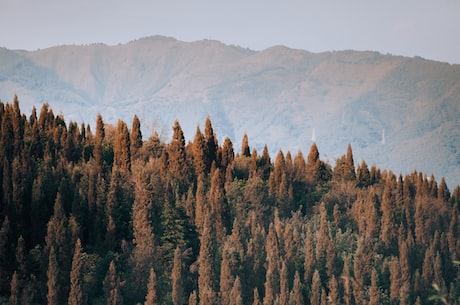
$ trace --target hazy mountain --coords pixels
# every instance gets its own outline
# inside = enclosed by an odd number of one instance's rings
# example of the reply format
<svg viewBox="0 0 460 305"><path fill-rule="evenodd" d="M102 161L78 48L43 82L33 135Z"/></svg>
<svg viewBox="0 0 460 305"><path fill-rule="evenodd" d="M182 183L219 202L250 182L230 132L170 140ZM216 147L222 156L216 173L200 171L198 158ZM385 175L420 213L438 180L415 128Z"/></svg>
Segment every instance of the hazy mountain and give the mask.
<svg viewBox="0 0 460 305"><path fill-rule="evenodd" d="M10 102L16 93L23 109L28 110L35 104L39 108L43 102L48 102L55 111L61 111L66 119L94 123L97 113L101 113L105 121L115 123L119 117L130 124L133 114L138 114L143 124L146 139L154 128L168 140L173 121L178 118L187 138L192 140L198 124L203 125L206 116L210 115L216 134L230 136L238 150L244 133L248 133L250 146L260 150L266 142L274 158L278 148L296 153L299 148L307 155L314 129L321 156L332 163L340 155L344 154L348 143L352 144L356 164L363 159L369 164L392 169L397 173L408 173L416 169L429 175L434 172L436 178L445 177L450 187L460 183L460 66L426 60L366 52L349 51L314 53L277 46L258 52L207 40L188 43L169 38L156 36L114 46L99 44L84 46L62 46L30 52L0 49L0 100Z"/></svg>

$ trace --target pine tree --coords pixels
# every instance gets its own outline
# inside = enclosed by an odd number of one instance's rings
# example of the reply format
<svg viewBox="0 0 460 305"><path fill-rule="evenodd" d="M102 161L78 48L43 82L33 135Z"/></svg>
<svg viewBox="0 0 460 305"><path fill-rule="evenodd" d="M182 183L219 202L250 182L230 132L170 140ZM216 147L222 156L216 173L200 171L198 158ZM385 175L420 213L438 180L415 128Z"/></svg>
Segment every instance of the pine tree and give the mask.
<svg viewBox="0 0 460 305"><path fill-rule="evenodd" d="M243 305L242 295L242 291L240 279L238 276L235 279L230 295L230 301L229 305Z"/></svg>
<svg viewBox="0 0 460 305"><path fill-rule="evenodd" d="M233 143L231 142L230 138L226 137L224 140L223 146L222 149L222 157L221 164L223 168L225 168L230 164L233 162L235 156L234 155Z"/></svg>
<svg viewBox="0 0 460 305"><path fill-rule="evenodd" d="M117 273L115 264L113 260L110 263L106 276L103 282L103 286L106 302L107 305L123 305L123 297L120 290L121 286L120 278Z"/></svg>
<svg viewBox="0 0 460 305"><path fill-rule="evenodd" d="M397 239L396 225L394 196L393 192L394 186L395 181L393 180L394 176L390 175L387 179L385 185L384 191L382 197L381 210L382 214L381 221L381 239L390 250L392 250L396 247L394 243Z"/></svg>
<svg viewBox="0 0 460 305"><path fill-rule="evenodd" d="M276 296L279 292L279 282L280 284L279 275L279 263L280 259L278 241L275 230L275 226L271 222L266 240L266 263L267 265L265 283L265 295L263 301L263 305L272 305L275 301Z"/></svg>
<svg viewBox="0 0 460 305"><path fill-rule="evenodd" d="M195 290L189 295L188 304L189 305L196 305L198 304L197 295L196 291Z"/></svg>
<svg viewBox="0 0 460 305"><path fill-rule="evenodd" d="M345 159L344 170L344 176L343 176L346 181L354 181L356 178L356 176L354 164L352 149L350 144L348 144L347 151Z"/></svg>
<svg viewBox="0 0 460 305"><path fill-rule="evenodd" d="M153 268L150 268L148 285L147 286L147 296L146 294L144 305L155 305L159 304L158 300L157 291L156 284L157 286L156 274Z"/></svg>
<svg viewBox="0 0 460 305"><path fill-rule="evenodd" d="M83 267L84 267L82 247L80 239L76 241L70 276L70 291L68 299L68 305L78 305L87 304L84 296L83 287Z"/></svg>
<svg viewBox="0 0 460 305"><path fill-rule="evenodd" d="M310 304L313 305L320 305L321 303L321 293L323 288L322 288L320 276L319 271L315 269L312 280L310 296Z"/></svg>
<svg viewBox="0 0 460 305"><path fill-rule="evenodd" d="M304 304L304 299L302 293L302 285L299 272L296 270L294 277L293 287L291 293L289 304L292 305L300 305Z"/></svg>
<svg viewBox="0 0 460 305"><path fill-rule="evenodd" d="M373 269L371 277L371 285L369 289L369 305L378 305L382 304L381 295L380 289L378 283L378 279L377 270Z"/></svg>
<svg viewBox="0 0 460 305"><path fill-rule="evenodd" d="M206 152L207 147L206 146L205 139L203 135L200 130L199 126L197 126L197 128L194 139L193 144L193 158L196 176L204 175L206 174L207 166L205 158Z"/></svg>
<svg viewBox="0 0 460 305"><path fill-rule="evenodd" d="M259 293L257 288L254 288L253 293L253 301L252 305L262 305L260 301Z"/></svg>
<svg viewBox="0 0 460 305"><path fill-rule="evenodd" d="M132 123L132 128L130 138L130 146L131 144L130 150L132 158L135 159L138 157L143 144L142 138L141 125L139 119L135 114Z"/></svg>
<svg viewBox="0 0 460 305"><path fill-rule="evenodd" d="M246 133L245 133L243 137L242 144L241 155L246 157L250 157L251 156L250 151L250 149L248 141L248 137Z"/></svg>
<svg viewBox="0 0 460 305"><path fill-rule="evenodd" d="M10 243L9 244L10 225L8 217L6 216L3 221L0 231L0 294L5 294L9 289L9 281L8 277L10 274L10 267L12 263L11 259L11 255L9 247Z"/></svg>
<svg viewBox="0 0 460 305"><path fill-rule="evenodd" d="M21 289L18 277L16 270L13 274L10 285L10 290L9 305L18 305L20 304L21 294Z"/></svg>
<svg viewBox="0 0 460 305"><path fill-rule="evenodd" d="M103 144L105 137L105 128L103 120L101 115L99 114L97 115L96 126L96 133L95 137L93 154L94 156L97 169L98 173L102 173L103 171L104 165L103 148Z"/></svg>
<svg viewBox="0 0 460 305"><path fill-rule="evenodd" d="M59 268L56 257L56 253L53 246L52 246L49 252L48 268L47 273L47 305L60 305L60 297L59 293L60 289L59 276Z"/></svg>
<svg viewBox="0 0 460 305"><path fill-rule="evenodd" d="M141 169L136 177L135 190L135 197L132 209L132 220L131 220L133 232L133 249L131 258L133 266L133 276L129 284L134 287L130 289L141 297L148 281L148 273L150 268L153 264L157 253L157 246L155 242L155 237L152 217L154 213L155 187L155 183L154 178L156 173L152 173L147 168Z"/></svg>
<svg viewBox="0 0 460 305"><path fill-rule="evenodd" d="M318 183L320 175L320 168L321 162L319 158L319 154L318 149L316 143L313 143L310 148L309 155L308 153L306 166L307 182L312 185Z"/></svg>
<svg viewBox="0 0 460 305"><path fill-rule="evenodd" d="M178 182L181 190L181 182L187 181L188 168L186 161L185 138L181 127L178 121L175 121L173 127L173 135L168 147L169 159L169 171L176 184Z"/></svg>
<svg viewBox="0 0 460 305"><path fill-rule="evenodd" d="M184 304L184 291L182 263L182 252L179 246L175 248L174 257L174 263L171 277L172 281L172 300L174 305L180 305Z"/></svg>
<svg viewBox="0 0 460 305"><path fill-rule="evenodd" d="M206 145L206 153L205 158L206 168L208 172L210 171L212 163L216 161L217 165L221 162L219 162L217 156L218 148L218 144L217 139L212 127L211 121L209 115L206 119L204 133Z"/></svg>
<svg viewBox="0 0 460 305"><path fill-rule="evenodd" d="M129 132L127 126L125 122L119 119L117 126L117 130L115 135L114 150L114 167L121 171L125 172L131 170L131 157L130 146L131 148Z"/></svg>
<svg viewBox="0 0 460 305"><path fill-rule="evenodd" d="M213 239L211 227L210 220L209 216L205 216L205 220L203 228L203 232L200 239L200 249L198 261L199 262L198 273L198 280L199 302L200 305L211 305L216 304L216 295L214 281L215 273L213 269L214 267L214 252L215 247L213 243Z"/></svg>
<svg viewBox="0 0 460 305"><path fill-rule="evenodd" d="M289 297L289 291L288 274L288 270L285 259L284 261L283 259L282 266L280 272L280 288L279 299L279 303L284 305L288 305Z"/></svg>
<svg viewBox="0 0 460 305"><path fill-rule="evenodd" d="M363 188L367 187L371 185L371 179L369 170L366 162L363 160L361 164L358 167L356 173L357 186L361 188Z"/></svg>

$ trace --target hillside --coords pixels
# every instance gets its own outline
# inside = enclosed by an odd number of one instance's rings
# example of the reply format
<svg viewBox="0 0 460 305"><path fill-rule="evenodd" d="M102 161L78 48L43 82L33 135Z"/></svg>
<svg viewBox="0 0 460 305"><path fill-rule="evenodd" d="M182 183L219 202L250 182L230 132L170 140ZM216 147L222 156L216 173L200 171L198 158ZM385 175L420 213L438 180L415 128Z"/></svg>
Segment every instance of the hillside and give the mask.
<svg viewBox="0 0 460 305"><path fill-rule="evenodd" d="M310 145L314 128L317 142L326 159L333 164L349 143L354 147L355 158L405 174L417 169L440 178L444 176L452 189L460 180L460 66L414 58L386 55L373 52L340 51L314 54L306 51L277 46L261 51L254 51L207 40L188 43L165 37L155 36L113 46L99 44L83 46L61 46L31 52L0 49L0 100L9 102L16 93L25 111L46 101L57 111L61 111L67 119L94 123L94 113L100 113L107 122L115 123L118 118L129 121L137 112L147 135L156 129L165 139L170 136L169 127L172 121L179 118L187 139L192 140L197 125L210 115L218 134L240 140L246 132L254 146L260 151L265 143L273 154L278 150L306 151ZM386 136L383 146L382 133Z"/></svg>
<svg viewBox="0 0 460 305"><path fill-rule="evenodd" d="M197 129L193 140L186 143L180 122L174 121L170 141L161 141L157 135L142 142L141 125L136 115L129 124L119 119L116 126L105 124L101 116L97 116L94 131L74 122L68 124L47 105L25 117L16 98L13 103L0 103L0 295L0 304L132 305L136 304L207 305L340 305L442 304L460 305L460 185L450 191L444 179L438 180L416 171L404 176L395 174L390 170L355 162L351 145L332 167L321 159L317 144L312 144L308 154L254 152L248 140L237 146L229 137L220 146L209 118Z"/></svg>

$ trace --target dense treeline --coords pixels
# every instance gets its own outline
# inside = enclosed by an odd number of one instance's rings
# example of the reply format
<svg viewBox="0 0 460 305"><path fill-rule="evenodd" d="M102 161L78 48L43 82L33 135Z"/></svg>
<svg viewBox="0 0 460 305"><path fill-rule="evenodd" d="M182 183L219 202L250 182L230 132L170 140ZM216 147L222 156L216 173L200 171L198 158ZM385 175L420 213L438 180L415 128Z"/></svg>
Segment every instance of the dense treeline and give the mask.
<svg viewBox="0 0 460 305"><path fill-rule="evenodd" d="M229 138L219 145L209 117L205 122L204 133L198 126L192 143L186 143L179 121L174 123L172 139L166 144L156 133L144 141L138 117L134 116L131 127L121 120L116 126L105 124L101 116L97 116L94 133L88 125L68 122L45 104L38 115L34 108L29 118L22 114L16 97L12 105L0 103L0 199L0 302L6 304L175 304L269 305L276 304L346 305L375 304L429 304L434 283L451 304L459 304L460 289L457 260L460 253L459 226L460 187L450 192L445 181L416 172L404 177L362 162L355 167L351 146L333 167L320 160L316 144L312 145L306 159L300 150L296 155L279 151L273 161L266 147L260 152L250 148L246 134L240 149L236 149Z"/></svg>

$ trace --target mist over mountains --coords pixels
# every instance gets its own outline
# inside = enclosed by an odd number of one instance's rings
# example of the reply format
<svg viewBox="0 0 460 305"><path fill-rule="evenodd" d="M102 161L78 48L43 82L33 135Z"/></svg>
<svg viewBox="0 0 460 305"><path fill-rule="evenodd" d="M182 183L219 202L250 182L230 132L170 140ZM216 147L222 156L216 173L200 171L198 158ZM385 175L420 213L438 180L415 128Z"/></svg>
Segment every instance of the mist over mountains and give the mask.
<svg viewBox="0 0 460 305"><path fill-rule="evenodd" d="M451 188L460 183L460 66L417 58L386 55L375 52L344 51L315 53L278 46L261 51L254 51L207 40L188 43L165 37L155 36L116 46L98 44L83 46L61 46L34 51L0 49L0 100L12 101L14 94L18 95L22 110L28 114L34 104L39 109L45 101L56 111L61 111L66 119L94 124L97 113L101 113L105 122L114 123L120 118L130 123L135 113L141 119L145 140L155 130L168 140L173 122L178 118L187 139L192 141L197 125L203 126L205 118L209 115L217 135L230 137L238 151L244 133L248 134L249 144L260 152L265 143L273 155L280 149L296 153L299 148L306 154L312 142L313 129L322 159L331 161L345 153L348 142L352 145L356 164L364 159L368 164L391 169L396 173L409 173L416 169L440 179L443 175Z"/></svg>

